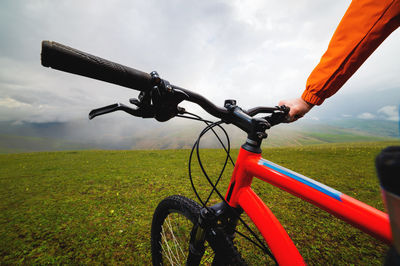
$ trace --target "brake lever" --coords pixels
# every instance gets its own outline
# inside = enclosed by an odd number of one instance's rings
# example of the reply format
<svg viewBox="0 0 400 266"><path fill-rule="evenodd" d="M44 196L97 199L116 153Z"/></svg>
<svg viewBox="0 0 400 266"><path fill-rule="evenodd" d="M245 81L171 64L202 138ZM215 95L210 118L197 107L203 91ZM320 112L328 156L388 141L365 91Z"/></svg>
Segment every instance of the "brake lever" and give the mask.
<svg viewBox="0 0 400 266"><path fill-rule="evenodd" d="M146 118L149 118L154 117L154 113L153 113L149 110L143 110L140 108L134 109L127 106L121 103L117 103L110 105L96 109L93 109L89 114L89 118L90 120L97 116L98 116L113 112L120 110L130 114L134 116Z"/></svg>

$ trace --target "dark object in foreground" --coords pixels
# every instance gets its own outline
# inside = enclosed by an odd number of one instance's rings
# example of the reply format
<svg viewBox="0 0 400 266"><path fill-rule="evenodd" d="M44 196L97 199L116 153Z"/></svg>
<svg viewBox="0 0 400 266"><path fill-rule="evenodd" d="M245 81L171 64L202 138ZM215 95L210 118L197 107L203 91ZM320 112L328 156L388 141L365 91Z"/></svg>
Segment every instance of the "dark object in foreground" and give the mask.
<svg viewBox="0 0 400 266"><path fill-rule="evenodd" d="M393 239L393 245L389 251L386 258L385 265L400 265L400 254L399 256L400 248L400 202L400 146L390 146L381 151L381 152L376 159L376 166L386 206L389 215Z"/></svg>

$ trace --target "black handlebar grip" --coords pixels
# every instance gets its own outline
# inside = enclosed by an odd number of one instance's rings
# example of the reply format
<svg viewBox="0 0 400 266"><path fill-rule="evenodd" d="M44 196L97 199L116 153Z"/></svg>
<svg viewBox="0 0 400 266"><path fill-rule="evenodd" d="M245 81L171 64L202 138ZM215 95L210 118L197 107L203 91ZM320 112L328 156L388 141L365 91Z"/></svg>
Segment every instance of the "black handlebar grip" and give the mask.
<svg viewBox="0 0 400 266"><path fill-rule="evenodd" d="M125 66L103 59L55 42L49 41L43 41L42 43L41 62L43 66L59 70L92 78L141 91L148 91L151 87L151 78L150 74Z"/></svg>

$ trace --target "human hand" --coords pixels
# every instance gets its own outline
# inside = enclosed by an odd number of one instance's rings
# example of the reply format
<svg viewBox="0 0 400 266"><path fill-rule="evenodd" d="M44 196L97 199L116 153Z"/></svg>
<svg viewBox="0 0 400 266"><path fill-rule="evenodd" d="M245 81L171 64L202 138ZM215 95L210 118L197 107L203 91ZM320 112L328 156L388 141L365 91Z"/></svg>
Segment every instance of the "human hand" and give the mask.
<svg viewBox="0 0 400 266"><path fill-rule="evenodd" d="M311 110L314 105L311 104L305 101L301 98L295 98L297 99L285 100L281 100L278 105L284 105L290 108L289 117L289 122L293 122L304 116L305 114Z"/></svg>

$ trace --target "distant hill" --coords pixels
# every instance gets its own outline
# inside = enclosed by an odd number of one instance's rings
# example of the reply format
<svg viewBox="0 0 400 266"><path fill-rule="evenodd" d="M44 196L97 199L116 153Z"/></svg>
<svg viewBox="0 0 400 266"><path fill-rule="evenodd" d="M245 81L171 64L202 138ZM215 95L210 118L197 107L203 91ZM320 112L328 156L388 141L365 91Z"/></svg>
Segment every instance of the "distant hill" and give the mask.
<svg viewBox="0 0 400 266"><path fill-rule="evenodd" d="M97 147L88 144L68 141L61 139L54 139L42 137L14 136L16 135L0 135L0 153L30 152L39 151L52 151L75 150L80 150L93 149Z"/></svg>
<svg viewBox="0 0 400 266"><path fill-rule="evenodd" d="M359 132L364 132L373 135L379 136L392 137L396 138L400 137L399 128L399 122L394 121L380 120L375 120L353 119L344 119L340 120L334 120L327 123L330 125Z"/></svg>
<svg viewBox="0 0 400 266"><path fill-rule="evenodd" d="M118 121L107 119L99 119L91 121L83 120L67 122L33 123L0 122L0 153L21 152L65 150L101 149L184 149L191 148L205 124L200 122L178 120L174 119L165 123L159 123L152 120L126 119L122 121ZM393 121L368 120L356 119L344 120L316 121L305 120L290 124L283 124L269 130L269 138L264 142L264 146L291 146L343 142L394 140L399 140L399 130L398 123ZM232 146L237 147L243 143L246 136L243 132L230 125L225 126L229 133ZM210 148L220 147L218 142L210 131L201 141L201 147Z"/></svg>
<svg viewBox="0 0 400 266"><path fill-rule="evenodd" d="M392 139L399 140L399 130L397 122L391 121L365 120L357 119L350 120L330 120L322 122L318 121L311 121L307 120L297 122L293 124L283 125L276 129L271 131L270 138L270 145L275 146L290 146L328 143L349 142L372 141L378 141Z"/></svg>

